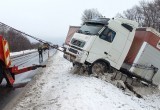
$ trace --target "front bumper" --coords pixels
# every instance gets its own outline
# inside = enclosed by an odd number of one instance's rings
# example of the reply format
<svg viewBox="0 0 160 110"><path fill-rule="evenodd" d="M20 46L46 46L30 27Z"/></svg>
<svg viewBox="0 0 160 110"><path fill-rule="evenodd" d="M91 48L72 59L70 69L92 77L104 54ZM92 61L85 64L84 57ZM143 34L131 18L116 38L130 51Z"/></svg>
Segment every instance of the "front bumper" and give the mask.
<svg viewBox="0 0 160 110"><path fill-rule="evenodd" d="M69 60L69 61L74 63L76 58L77 57L69 53L65 52L63 56L65 59Z"/></svg>
<svg viewBox="0 0 160 110"><path fill-rule="evenodd" d="M84 64L84 63L86 60L88 56L88 52L82 50L78 50L74 48L70 47L71 48L67 48L65 53L64 54L64 58L74 63L76 62L79 63Z"/></svg>

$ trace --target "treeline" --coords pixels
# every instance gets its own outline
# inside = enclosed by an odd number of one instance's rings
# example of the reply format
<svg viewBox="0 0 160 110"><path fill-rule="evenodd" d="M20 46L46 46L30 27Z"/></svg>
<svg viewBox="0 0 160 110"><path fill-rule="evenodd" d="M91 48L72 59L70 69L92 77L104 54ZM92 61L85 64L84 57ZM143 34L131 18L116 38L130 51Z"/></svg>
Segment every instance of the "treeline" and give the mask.
<svg viewBox="0 0 160 110"><path fill-rule="evenodd" d="M160 0L154 0L150 2L144 1L145 0L141 1L140 1L139 5L137 5L130 9L127 9L127 10L122 13L124 14L117 14L117 17L121 17L126 18L132 20L134 20L138 22L140 27L151 27L155 29L160 32Z"/></svg>
<svg viewBox="0 0 160 110"><path fill-rule="evenodd" d="M83 11L81 21L82 19L82 24L87 21L89 20L98 18L103 17L102 15L97 9L93 8L91 9L87 9Z"/></svg>
<svg viewBox="0 0 160 110"><path fill-rule="evenodd" d="M12 52L16 52L29 49L38 48L39 44L40 43L31 43L29 39L22 34L17 32L12 29L6 27L2 25L0 25L0 35L4 35L2 36L8 41L11 53Z"/></svg>

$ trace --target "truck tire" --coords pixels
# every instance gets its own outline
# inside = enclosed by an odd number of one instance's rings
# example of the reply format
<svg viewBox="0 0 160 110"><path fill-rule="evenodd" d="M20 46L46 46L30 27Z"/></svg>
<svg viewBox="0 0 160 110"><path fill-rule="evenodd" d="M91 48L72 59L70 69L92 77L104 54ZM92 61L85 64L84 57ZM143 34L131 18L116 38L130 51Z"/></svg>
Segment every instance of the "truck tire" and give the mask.
<svg viewBox="0 0 160 110"><path fill-rule="evenodd" d="M107 72L109 68L107 64L103 61L97 61L93 63L89 68L89 74L94 74L100 76L98 75L102 75Z"/></svg>

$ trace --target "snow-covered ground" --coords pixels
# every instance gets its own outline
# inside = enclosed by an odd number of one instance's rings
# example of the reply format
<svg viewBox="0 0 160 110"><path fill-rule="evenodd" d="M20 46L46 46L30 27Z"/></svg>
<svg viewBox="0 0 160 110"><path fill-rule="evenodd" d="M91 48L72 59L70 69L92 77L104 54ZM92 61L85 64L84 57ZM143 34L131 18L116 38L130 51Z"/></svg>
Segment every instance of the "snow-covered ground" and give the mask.
<svg viewBox="0 0 160 110"><path fill-rule="evenodd" d="M159 92L151 95L145 96L142 98L137 98L135 95L127 93L113 85L109 83L93 77L85 76L74 74L71 72L72 64L63 58L62 54L61 52L57 52L54 56L55 57L50 58L48 62L47 68L43 70L43 73L38 75L27 85L25 89L19 97L11 103L10 108L5 108L8 110L160 110L160 94Z"/></svg>

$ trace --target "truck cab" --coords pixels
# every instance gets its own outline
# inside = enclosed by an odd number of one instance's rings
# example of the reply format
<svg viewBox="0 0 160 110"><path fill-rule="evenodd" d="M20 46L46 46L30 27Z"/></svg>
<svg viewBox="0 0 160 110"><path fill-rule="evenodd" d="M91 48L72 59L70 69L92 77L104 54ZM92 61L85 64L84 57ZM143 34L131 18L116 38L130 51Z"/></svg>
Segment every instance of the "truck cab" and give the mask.
<svg viewBox="0 0 160 110"><path fill-rule="evenodd" d="M99 18L97 19L90 20L86 22L85 22L81 28L74 34L69 44L69 46L66 50L66 51L65 55L67 59L75 64L80 64L85 66L89 66L93 67L97 63L109 68L112 67L117 68L115 69L120 69L129 50L133 40L135 33L136 28L138 27L138 23L137 22L125 19L115 19L103 18Z"/></svg>

